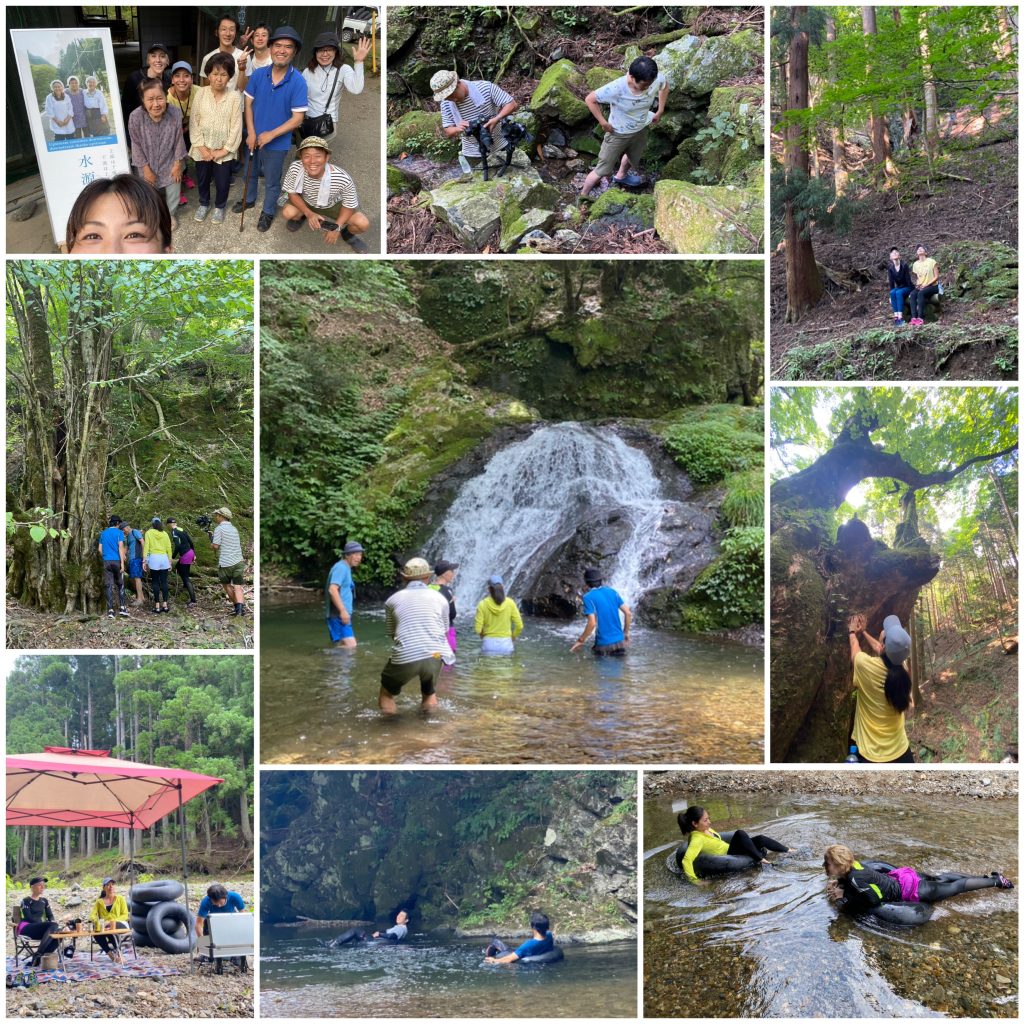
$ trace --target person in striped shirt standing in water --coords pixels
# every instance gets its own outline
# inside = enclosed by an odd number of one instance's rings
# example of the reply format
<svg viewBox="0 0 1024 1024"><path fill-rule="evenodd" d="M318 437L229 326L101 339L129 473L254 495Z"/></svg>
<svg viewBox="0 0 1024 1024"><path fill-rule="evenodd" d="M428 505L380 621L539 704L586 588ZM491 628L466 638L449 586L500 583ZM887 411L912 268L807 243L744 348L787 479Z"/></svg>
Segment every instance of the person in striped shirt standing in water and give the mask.
<svg viewBox="0 0 1024 1024"><path fill-rule="evenodd" d="M378 705L386 716L397 712L395 700L405 684L415 679L419 679L422 699L421 707L425 709L438 705L435 689L442 665L454 663L454 655L448 642L449 606L446 597L427 586L433 570L423 558L413 558L406 563L400 573L406 585L385 602L386 629L392 640L391 656L382 671Z"/></svg>
<svg viewBox="0 0 1024 1024"><path fill-rule="evenodd" d="M482 155L477 139L466 132L475 121L483 121L488 131L493 133L502 120L518 109L518 102L507 92L495 84L485 80L469 81L459 79L455 71L443 70L433 75L430 84L434 100L441 104L442 128L445 135L451 138L462 136L462 156L478 164Z"/></svg>

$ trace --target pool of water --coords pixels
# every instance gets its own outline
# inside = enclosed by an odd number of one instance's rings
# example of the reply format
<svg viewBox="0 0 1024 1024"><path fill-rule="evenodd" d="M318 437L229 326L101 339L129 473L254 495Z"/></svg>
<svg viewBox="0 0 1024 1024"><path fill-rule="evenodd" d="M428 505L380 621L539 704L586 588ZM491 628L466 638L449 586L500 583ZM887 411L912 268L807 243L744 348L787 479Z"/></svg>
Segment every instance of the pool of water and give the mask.
<svg viewBox="0 0 1024 1024"><path fill-rule="evenodd" d="M702 793L646 802L644 818L645 871L644 1003L646 1016L831 1017L1018 1016L1018 892L987 888L938 902L931 921L908 930L840 914L824 895L823 849L834 842L848 845L859 858L881 859L927 872L949 870L981 875L997 869L1018 882L1017 817L1015 801L969 801L917 796L874 798L741 795L718 798ZM707 808L716 831L739 827L776 838L794 850L769 867L718 877L701 889L669 873L664 861L680 840L675 813L687 806L685 796Z"/></svg>
<svg viewBox="0 0 1024 1024"><path fill-rule="evenodd" d="M443 672L438 689L439 707L428 715L419 710L419 685L409 683L398 700L399 715L386 720L377 709L380 672L390 653L381 606L357 608L354 625L359 644L355 651L330 647L321 604L280 605L264 602L261 609L261 757L266 763L755 763L763 760L763 656L761 650L734 643L708 641L660 631L638 629L624 658L596 658L586 650L572 655L568 647L580 635L580 624L528 618L514 656L482 657L468 621L460 628L457 665Z"/></svg>
<svg viewBox="0 0 1024 1024"><path fill-rule="evenodd" d="M566 947L564 960L556 964L527 967L484 965L482 950L487 940L437 940L419 936L399 946L349 945L336 949L323 948L316 939L333 937L333 932L263 927L260 961L261 1015L265 1017L539 1017L576 1017L584 1009L587 1017L635 1017L637 948L635 942L616 942L603 945Z"/></svg>

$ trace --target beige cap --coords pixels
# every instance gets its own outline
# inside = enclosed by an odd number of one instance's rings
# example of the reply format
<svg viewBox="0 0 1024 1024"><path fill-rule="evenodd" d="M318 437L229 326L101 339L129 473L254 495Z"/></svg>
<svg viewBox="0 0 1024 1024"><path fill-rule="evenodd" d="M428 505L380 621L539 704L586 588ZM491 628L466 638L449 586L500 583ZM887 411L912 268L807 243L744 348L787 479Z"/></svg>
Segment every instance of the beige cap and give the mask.
<svg viewBox="0 0 1024 1024"><path fill-rule="evenodd" d="M302 141L297 148L298 152L310 148L319 148L325 151L329 154L330 150L328 143L322 137L316 136L309 136Z"/></svg>
<svg viewBox="0 0 1024 1024"><path fill-rule="evenodd" d="M434 74L430 81L430 87L433 93L433 98L436 102L440 102L449 97L458 85L459 78L456 72L452 70L442 70Z"/></svg>
<svg viewBox="0 0 1024 1024"><path fill-rule="evenodd" d="M230 520L232 518L232 514L230 510L225 507L221 507L214 511L213 515L219 515L226 519Z"/></svg>
<svg viewBox="0 0 1024 1024"><path fill-rule="evenodd" d="M430 576L432 573L431 567L427 561L421 558L411 558L405 565L401 571L401 575L407 579L411 579Z"/></svg>

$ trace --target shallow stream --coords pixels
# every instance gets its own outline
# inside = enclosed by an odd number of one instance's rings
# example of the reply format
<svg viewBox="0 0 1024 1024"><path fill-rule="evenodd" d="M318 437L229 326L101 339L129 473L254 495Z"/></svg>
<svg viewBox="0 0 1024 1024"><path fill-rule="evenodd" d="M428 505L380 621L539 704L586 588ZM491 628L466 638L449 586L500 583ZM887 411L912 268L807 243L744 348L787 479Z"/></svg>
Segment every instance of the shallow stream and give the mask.
<svg viewBox="0 0 1024 1024"><path fill-rule="evenodd" d="M265 601L261 607L261 757L266 763L755 763L763 759L763 659L760 649L729 642L709 641L662 631L636 629L625 658L596 658L586 649L573 655L568 648L581 632L581 624L526 617L524 633L511 657L482 657L467 614L460 611L458 664L441 674L438 709L427 716L419 711L419 684L407 684L398 700L399 714L388 721L377 710L380 672L390 653L381 606L357 605L353 623L359 644L355 651L330 647L322 602L280 605Z"/></svg>
<svg viewBox="0 0 1024 1024"><path fill-rule="evenodd" d="M824 895L823 849L833 843L844 843L861 859L880 859L928 873L946 870L983 875L997 869L1019 883L1016 802L1007 800L966 801L909 795L898 798L739 795L722 798L704 792L644 803L645 897L644 995L646 1016L729 1017L828 1017L1017 1016L1018 892L988 888L939 901L930 921L913 929L898 929L870 918L855 919L838 912ZM706 807L717 832L739 827L776 838L796 852L772 856L773 866L717 877L701 889L670 873L664 862L681 839L675 815L687 806L687 798Z"/></svg>
<svg viewBox="0 0 1024 1024"><path fill-rule="evenodd" d="M636 1012L636 942L567 947L561 963L524 967L482 964L485 939L444 941L417 936L399 946L347 945L337 949L323 948L316 939L332 937L335 933L264 926L260 959L261 1015L273 1017L494 1017L577 1017L585 1007L586 1017L634 1017Z"/></svg>

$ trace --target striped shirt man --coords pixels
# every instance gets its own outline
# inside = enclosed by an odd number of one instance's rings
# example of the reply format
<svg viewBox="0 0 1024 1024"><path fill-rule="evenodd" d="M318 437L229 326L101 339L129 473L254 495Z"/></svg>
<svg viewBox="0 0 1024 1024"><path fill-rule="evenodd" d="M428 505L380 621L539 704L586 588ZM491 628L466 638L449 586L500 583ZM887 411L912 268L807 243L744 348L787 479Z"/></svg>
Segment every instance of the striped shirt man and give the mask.
<svg viewBox="0 0 1024 1024"><path fill-rule="evenodd" d="M332 208L338 206L350 209L358 209L358 198L354 183L350 175L337 165L327 164L324 174L330 173L329 199L326 204L319 202L322 179L314 179L305 173L301 160L297 160L290 165L283 180L282 188L285 193L293 194L297 192L297 183L302 177L302 190L298 193L309 207L316 210Z"/></svg>
<svg viewBox="0 0 1024 1024"><path fill-rule="evenodd" d="M477 81L465 81L467 97L459 103L449 99L441 101L442 128L455 127L461 122L469 124L476 120L488 121L495 117L504 106L514 101L514 97L493 83L483 80ZM478 142L472 135L462 135L462 153L468 157L482 157Z"/></svg>
<svg viewBox="0 0 1024 1024"><path fill-rule="evenodd" d="M429 588L425 582L412 579L405 588L392 595L385 603L386 628L393 641L390 659L393 664L406 664L439 655L447 661L452 655L447 638L449 615L448 602L439 592Z"/></svg>
<svg viewBox="0 0 1024 1024"><path fill-rule="evenodd" d="M228 521L223 521L216 526L211 543L218 548L218 567L231 567L243 562L243 554L237 529Z"/></svg>

